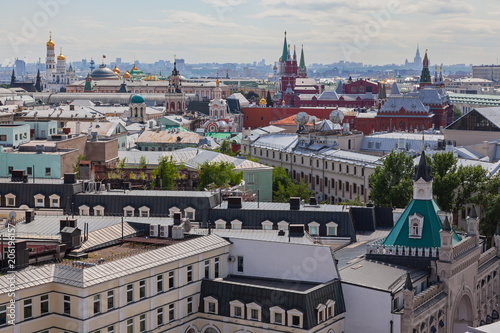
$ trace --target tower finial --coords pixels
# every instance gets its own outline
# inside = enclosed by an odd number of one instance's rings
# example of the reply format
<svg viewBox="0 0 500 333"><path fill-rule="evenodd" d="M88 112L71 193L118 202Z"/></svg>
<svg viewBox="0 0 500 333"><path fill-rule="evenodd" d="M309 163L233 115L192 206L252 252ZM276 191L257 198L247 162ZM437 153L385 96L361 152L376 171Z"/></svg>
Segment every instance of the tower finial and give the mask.
<svg viewBox="0 0 500 333"><path fill-rule="evenodd" d="M422 151L425 151L425 128L422 132Z"/></svg>
<svg viewBox="0 0 500 333"><path fill-rule="evenodd" d="M286 37L287 32L286 31L284 33L286 39Z"/></svg>

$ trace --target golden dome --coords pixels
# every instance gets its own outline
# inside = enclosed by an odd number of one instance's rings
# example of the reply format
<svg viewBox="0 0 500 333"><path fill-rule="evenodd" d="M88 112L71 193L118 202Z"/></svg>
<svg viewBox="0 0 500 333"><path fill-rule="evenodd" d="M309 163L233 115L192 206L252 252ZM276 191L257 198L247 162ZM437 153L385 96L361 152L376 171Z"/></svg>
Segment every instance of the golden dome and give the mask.
<svg viewBox="0 0 500 333"><path fill-rule="evenodd" d="M267 102L265 98L262 98L259 103L260 105L264 105L268 103Z"/></svg>
<svg viewBox="0 0 500 333"><path fill-rule="evenodd" d="M124 79L127 79L131 77L130 73L128 71L124 73L123 76Z"/></svg>
<svg viewBox="0 0 500 333"><path fill-rule="evenodd" d="M55 47L55 43L52 41L51 36L51 32L50 34L50 38L46 45L48 46L46 47L53 47L51 48Z"/></svg>
<svg viewBox="0 0 500 333"><path fill-rule="evenodd" d="M138 71L138 69L135 64L134 62L134 65L131 70L131 71L135 71L133 70Z"/></svg>
<svg viewBox="0 0 500 333"><path fill-rule="evenodd" d="M115 63L115 66L113 70L114 73L118 76L120 76L121 70L120 72L119 67L118 69Z"/></svg>
<svg viewBox="0 0 500 333"><path fill-rule="evenodd" d="M63 54L62 56L62 52L57 58L57 60L65 60L65 56Z"/></svg>

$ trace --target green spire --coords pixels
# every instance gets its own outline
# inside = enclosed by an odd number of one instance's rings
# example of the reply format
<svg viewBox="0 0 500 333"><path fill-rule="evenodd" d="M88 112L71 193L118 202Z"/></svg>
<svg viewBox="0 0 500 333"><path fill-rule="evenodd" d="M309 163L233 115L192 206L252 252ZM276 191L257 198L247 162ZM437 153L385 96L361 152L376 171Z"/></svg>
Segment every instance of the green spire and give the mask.
<svg viewBox="0 0 500 333"><path fill-rule="evenodd" d="M427 54L427 49L423 60L423 66L420 78L420 86L425 85L431 84L431 77L430 72L428 67L429 63L428 57Z"/></svg>
<svg viewBox="0 0 500 333"><path fill-rule="evenodd" d="M299 68L306 68L305 63L304 53L303 48L303 44L302 46L300 60Z"/></svg>
<svg viewBox="0 0 500 333"><path fill-rule="evenodd" d="M88 74L85 81L86 81L85 83L84 92L91 92L93 91L92 80L89 72Z"/></svg>
<svg viewBox="0 0 500 333"><path fill-rule="evenodd" d="M285 33L284 44L283 48L282 61L287 61L288 57L288 49L286 35L286 30Z"/></svg>

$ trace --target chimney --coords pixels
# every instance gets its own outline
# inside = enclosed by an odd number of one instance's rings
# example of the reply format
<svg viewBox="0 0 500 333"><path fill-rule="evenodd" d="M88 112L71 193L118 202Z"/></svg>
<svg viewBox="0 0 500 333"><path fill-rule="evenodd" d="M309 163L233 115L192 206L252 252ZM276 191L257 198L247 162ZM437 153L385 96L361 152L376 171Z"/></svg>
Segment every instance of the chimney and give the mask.
<svg viewBox="0 0 500 333"><path fill-rule="evenodd" d="M313 205L315 206L317 205L317 201L315 197L310 197L309 200L309 205Z"/></svg>
<svg viewBox="0 0 500 333"><path fill-rule="evenodd" d="M75 134L78 135L82 132L81 131L80 121L77 121L76 123L75 130Z"/></svg>
<svg viewBox="0 0 500 333"><path fill-rule="evenodd" d="M228 197L228 208L231 209L241 209L242 207L242 197Z"/></svg>
<svg viewBox="0 0 500 333"><path fill-rule="evenodd" d="M97 137L98 133L96 132L91 132L91 141L97 141Z"/></svg>
<svg viewBox="0 0 500 333"><path fill-rule="evenodd" d="M173 218L174 225L180 225L181 223L181 214L182 216L181 212L174 212L173 217Z"/></svg>
<svg viewBox="0 0 500 333"><path fill-rule="evenodd" d="M290 205L290 210L300 210L300 203L301 201L300 197L291 197L289 201Z"/></svg>
<svg viewBox="0 0 500 333"><path fill-rule="evenodd" d="M36 153L39 154L43 154L44 149L44 145L36 145Z"/></svg>
<svg viewBox="0 0 500 333"><path fill-rule="evenodd" d="M75 106L74 105L70 105L70 111L74 111L75 110Z"/></svg>

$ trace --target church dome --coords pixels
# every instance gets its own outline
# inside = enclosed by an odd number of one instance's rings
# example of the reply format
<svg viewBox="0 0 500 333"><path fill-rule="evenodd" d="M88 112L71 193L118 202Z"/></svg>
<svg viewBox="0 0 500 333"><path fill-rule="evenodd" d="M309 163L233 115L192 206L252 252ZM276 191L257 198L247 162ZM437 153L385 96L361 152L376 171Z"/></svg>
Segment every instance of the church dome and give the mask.
<svg viewBox="0 0 500 333"><path fill-rule="evenodd" d="M115 64L115 66L113 70L114 73L118 76L120 76L121 71L119 69Z"/></svg>
<svg viewBox="0 0 500 333"><path fill-rule="evenodd" d="M266 99L264 98L262 98L259 103L261 105L266 105L267 103Z"/></svg>
<svg viewBox="0 0 500 333"><path fill-rule="evenodd" d="M65 56L63 54L62 56L62 52L57 58L57 60L65 60Z"/></svg>
<svg viewBox="0 0 500 333"><path fill-rule="evenodd" d="M131 69L130 71L138 71L138 69L135 64L134 62L134 65Z"/></svg>
<svg viewBox="0 0 500 333"><path fill-rule="evenodd" d="M46 47L50 47L54 48L55 47L55 43L53 42L51 38L51 33L50 36L49 40L46 45L48 46Z"/></svg>
<svg viewBox="0 0 500 333"><path fill-rule="evenodd" d="M131 99L131 103L142 104L140 103L145 103L145 99L140 95L134 95Z"/></svg>
<svg viewBox="0 0 500 333"><path fill-rule="evenodd" d="M96 69L92 72L91 76L93 80L107 80L118 79L116 74L110 69L108 68L103 64Z"/></svg>
<svg viewBox="0 0 500 333"><path fill-rule="evenodd" d="M124 79L128 79L132 77L131 76L129 72L128 71L124 73L123 76Z"/></svg>

